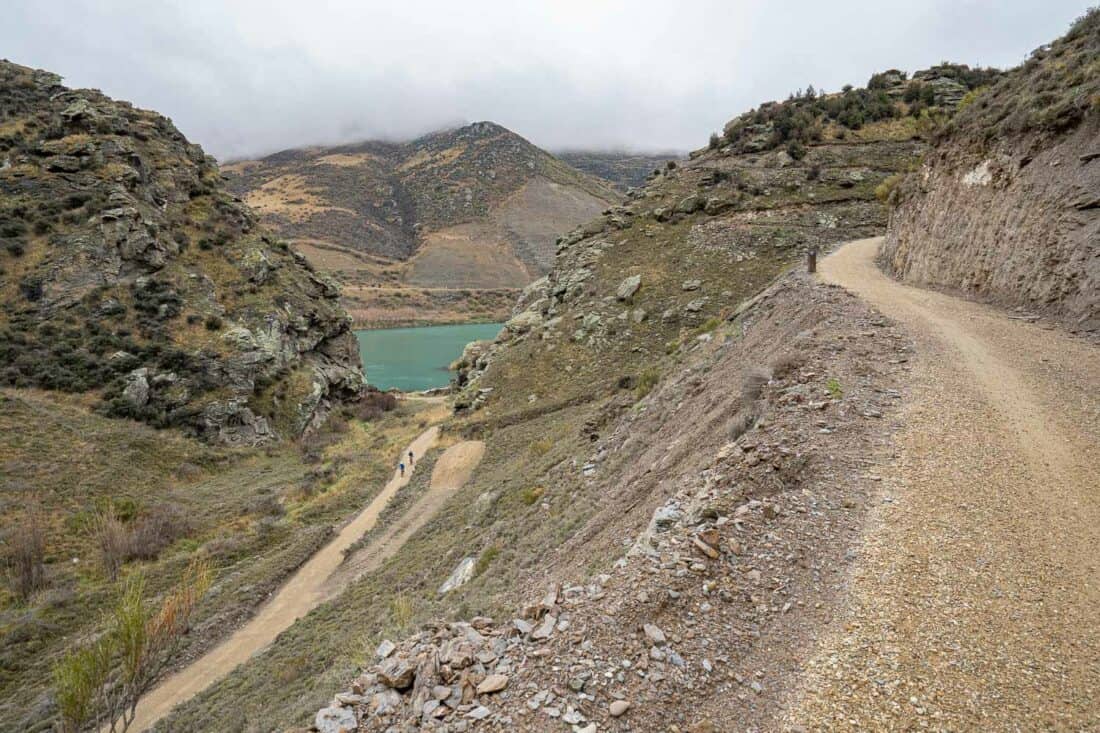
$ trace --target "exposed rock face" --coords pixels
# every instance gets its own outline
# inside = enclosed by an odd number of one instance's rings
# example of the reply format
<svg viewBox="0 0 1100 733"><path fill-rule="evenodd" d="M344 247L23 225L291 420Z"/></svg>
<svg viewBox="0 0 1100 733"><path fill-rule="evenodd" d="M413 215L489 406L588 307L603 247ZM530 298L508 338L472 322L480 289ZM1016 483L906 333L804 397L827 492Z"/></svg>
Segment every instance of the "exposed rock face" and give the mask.
<svg viewBox="0 0 1100 733"><path fill-rule="evenodd" d="M252 445L295 436L322 423L334 403L358 394L364 386L358 351L347 317L336 302L337 289L257 225L251 212L223 191L216 164L163 117L108 98L94 90L66 90L55 75L0 62L0 108L6 113L0 136L0 265L5 277L0 280L0 383L102 394L102 410L164 426L182 426L212 441Z"/></svg>
<svg viewBox="0 0 1100 733"><path fill-rule="evenodd" d="M900 188L881 261L896 276L915 283L964 291L976 297L1046 313L1083 329L1100 329L1100 109L1095 103L1081 107L1077 99L1096 99L1100 81L1072 75L1100 58L1100 15L1093 13L1050 49L1038 51L1028 63L1004 77L959 114L952 134ZM1036 89L1045 89L1050 98L1047 109L1034 110L1030 103Z"/></svg>
<svg viewBox="0 0 1100 733"><path fill-rule="evenodd" d="M1017 153L992 153L987 157L949 148L931 159L918 175L911 197L904 200L894 213L882 257L883 264L896 276L915 283L964 291L981 298L1042 311L1089 329L1100 328L1100 204L1096 193L1100 188L1100 161L1084 163L1084 156L1098 147L1098 129L1094 123L1029 159Z"/></svg>

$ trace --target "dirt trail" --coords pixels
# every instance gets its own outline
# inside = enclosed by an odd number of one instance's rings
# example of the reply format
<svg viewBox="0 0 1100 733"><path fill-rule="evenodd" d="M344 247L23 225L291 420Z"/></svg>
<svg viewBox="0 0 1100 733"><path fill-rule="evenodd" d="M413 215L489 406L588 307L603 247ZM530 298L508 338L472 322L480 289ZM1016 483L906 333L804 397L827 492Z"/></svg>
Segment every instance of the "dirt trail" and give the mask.
<svg viewBox="0 0 1100 733"><path fill-rule="evenodd" d="M466 441L451 446L444 451L434 466L428 491L420 497L394 522L388 525L383 534L355 553L327 580L325 593L329 597L334 597L349 583L376 569L399 550L411 536L436 514L453 492L464 485L480 462L486 446L480 441Z"/></svg>
<svg viewBox="0 0 1100 733"><path fill-rule="evenodd" d="M218 645L180 671L167 678L140 701L132 730L145 731L177 705L189 699L267 646L277 635L328 597L325 582L341 564L346 550L375 525L382 510L395 493L410 480L414 467L402 477L396 472L383 489L360 514L340 530L336 537L307 561L247 623ZM439 428L434 426L427 429L405 449L404 456L410 449L418 456L425 455L437 441Z"/></svg>
<svg viewBox="0 0 1100 733"><path fill-rule="evenodd" d="M918 357L893 465L882 468L882 496L873 508L850 582L851 607L820 644L789 717L792 729L932 730L1100 730L1100 349L1059 331L1013 319L1005 312L954 297L902 285L883 275L872 263L880 239L852 242L822 262L822 278L848 288L906 327L916 341Z"/></svg>

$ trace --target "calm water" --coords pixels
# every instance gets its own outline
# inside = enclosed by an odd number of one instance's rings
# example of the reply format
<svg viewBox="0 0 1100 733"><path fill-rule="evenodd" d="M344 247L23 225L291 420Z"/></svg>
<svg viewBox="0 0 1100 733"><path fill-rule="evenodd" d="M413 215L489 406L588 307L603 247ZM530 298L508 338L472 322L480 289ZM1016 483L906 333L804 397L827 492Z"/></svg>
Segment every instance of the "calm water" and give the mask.
<svg viewBox="0 0 1100 733"><path fill-rule="evenodd" d="M368 330L357 331L361 357L369 383L381 389L397 388L406 391L422 390L447 385L451 376L447 366L461 354L465 345L471 341L492 339L499 333L502 323L489 324L473 324Z"/></svg>

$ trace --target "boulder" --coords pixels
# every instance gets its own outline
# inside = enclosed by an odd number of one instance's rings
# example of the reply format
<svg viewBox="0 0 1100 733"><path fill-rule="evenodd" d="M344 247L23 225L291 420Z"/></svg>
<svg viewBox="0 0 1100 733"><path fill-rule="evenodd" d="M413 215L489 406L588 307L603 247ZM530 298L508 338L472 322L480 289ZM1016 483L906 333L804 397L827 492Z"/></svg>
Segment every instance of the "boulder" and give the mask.
<svg viewBox="0 0 1100 733"><path fill-rule="evenodd" d="M505 327L514 334L523 334L540 325L542 321L542 317L540 313L531 310L527 310L516 315L506 322Z"/></svg>
<svg viewBox="0 0 1100 733"><path fill-rule="evenodd" d="M401 691L411 687L416 677L416 665L410 660L399 656L390 658L381 664L378 669L378 677L380 682L390 688Z"/></svg>
<svg viewBox="0 0 1100 733"><path fill-rule="evenodd" d="M314 727L321 733L351 733L358 730L358 722L354 710L346 707L338 706L330 706L317 712L314 722Z"/></svg>
<svg viewBox="0 0 1100 733"><path fill-rule="evenodd" d="M467 583L473 578L476 565L476 558L472 557L466 557L459 563L451 574L437 591L441 595L445 594Z"/></svg>
<svg viewBox="0 0 1100 733"><path fill-rule="evenodd" d="M704 197L698 194L692 194L681 200L675 207L675 212L680 213L689 214L704 208L706 202Z"/></svg>
<svg viewBox="0 0 1100 733"><path fill-rule="evenodd" d="M617 288L616 295L618 299L623 301L628 300L633 297L635 293L639 290L641 282L641 274L635 274L624 279Z"/></svg>
<svg viewBox="0 0 1100 733"><path fill-rule="evenodd" d="M149 369L145 368L134 369L126 378L126 385L123 390L122 396L129 404L135 407L143 407L148 403L150 396L150 387L148 379Z"/></svg>

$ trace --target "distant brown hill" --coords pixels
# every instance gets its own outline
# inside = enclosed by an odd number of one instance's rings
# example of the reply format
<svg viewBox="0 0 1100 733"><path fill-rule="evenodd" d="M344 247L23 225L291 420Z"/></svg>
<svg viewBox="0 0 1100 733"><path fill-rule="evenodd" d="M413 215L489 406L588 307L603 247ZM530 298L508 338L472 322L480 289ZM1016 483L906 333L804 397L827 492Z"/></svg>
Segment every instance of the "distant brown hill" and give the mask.
<svg viewBox="0 0 1100 733"><path fill-rule="evenodd" d="M350 145L287 150L258 160L233 162L222 167L230 187L261 215L265 222L297 246L318 268L333 273L342 283L346 307L361 326L495 319L507 313L518 289L546 273L553 261L556 237L620 200L612 185L575 169L508 130L491 122L479 122L457 129L434 133L406 143L367 142Z"/></svg>
<svg viewBox="0 0 1100 733"><path fill-rule="evenodd" d="M648 153L638 153L615 151L556 151L556 156L575 168L591 175L610 181L624 191L629 188L644 186L648 177L656 170L663 168L668 160L680 160L687 156L676 152Z"/></svg>

